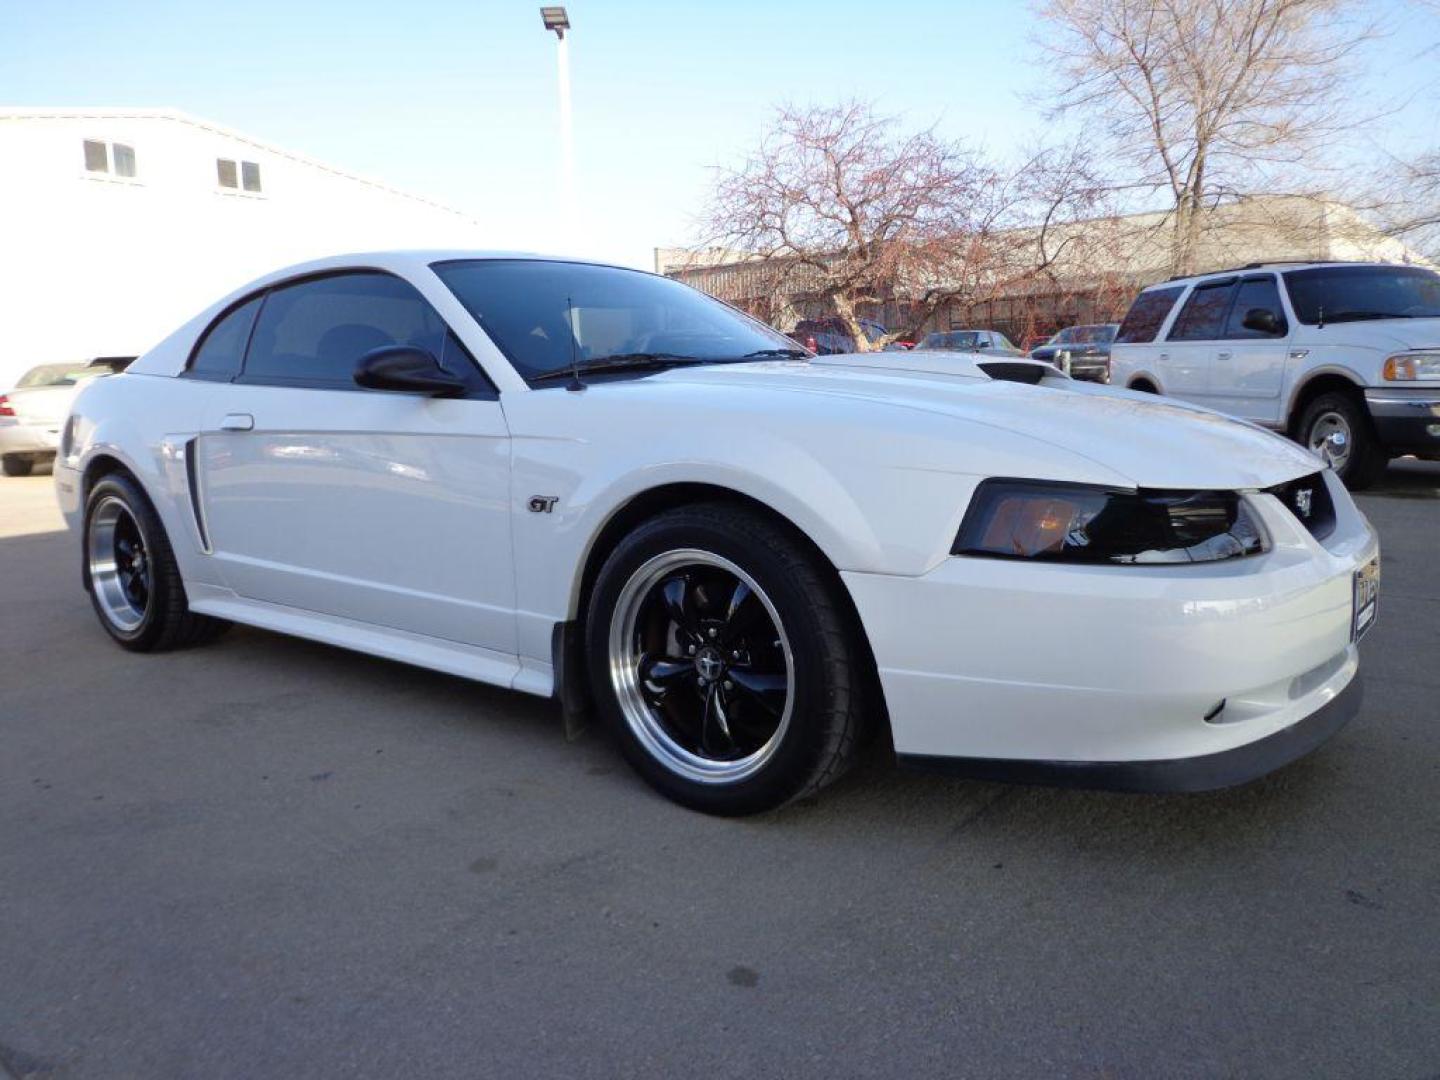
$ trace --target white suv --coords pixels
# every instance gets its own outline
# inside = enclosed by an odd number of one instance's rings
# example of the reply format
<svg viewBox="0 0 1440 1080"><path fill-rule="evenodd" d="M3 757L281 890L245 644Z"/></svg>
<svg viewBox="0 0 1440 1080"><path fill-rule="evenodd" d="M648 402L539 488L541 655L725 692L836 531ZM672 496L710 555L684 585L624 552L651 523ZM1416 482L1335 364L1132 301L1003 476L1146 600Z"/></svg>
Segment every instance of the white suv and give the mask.
<svg viewBox="0 0 1440 1080"><path fill-rule="evenodd" d="M1378 480L1390 458L1404 453L1440 460L1440 274L1423 267L1388 264L1332 263L1256 263L1238 269L1167 281L1143 290L1133 303L1111 347L1111 381L1114 385L1173 396L1281 430L1326 458L1351 488L1363 488Z"/></svg>

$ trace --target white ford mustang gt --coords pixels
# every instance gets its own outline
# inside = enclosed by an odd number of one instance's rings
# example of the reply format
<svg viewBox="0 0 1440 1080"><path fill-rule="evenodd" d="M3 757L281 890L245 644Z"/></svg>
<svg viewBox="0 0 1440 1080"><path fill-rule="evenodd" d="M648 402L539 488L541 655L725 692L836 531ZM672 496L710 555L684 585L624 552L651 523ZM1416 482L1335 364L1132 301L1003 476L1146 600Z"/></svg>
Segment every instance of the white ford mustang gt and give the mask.
<svg viewBox="0 0 1440 1080"><path fill-rule="evenodd" d="M54 476L63 510L84 545L84 579L103 627L124 647L144 652L207 640L233 620L559 699L572 716L594 706L638 771L665 795L706 812L751 813L814 791L843 772L868 724L887 724L900 760L974 776L1141 790L1201 790L1252 779L1318 746L1359 709L1356 642L1377 611L1378 540L1344 488L1306 449L1211 412L1069 379L1042 363L920 352L810 357L776 332L679 283L637 271L574 261L472 252L403 252L326 259L263 277L199 315L128 368L83 390L65 427Z"/></svg>

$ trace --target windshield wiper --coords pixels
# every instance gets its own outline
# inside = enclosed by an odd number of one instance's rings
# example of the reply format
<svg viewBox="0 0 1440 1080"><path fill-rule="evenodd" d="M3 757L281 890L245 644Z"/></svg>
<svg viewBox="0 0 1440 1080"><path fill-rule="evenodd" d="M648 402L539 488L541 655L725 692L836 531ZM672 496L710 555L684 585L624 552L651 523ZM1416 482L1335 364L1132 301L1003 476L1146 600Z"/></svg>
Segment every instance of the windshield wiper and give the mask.
<svg viewBox="0 0 1440 1080"><path fill-rule="evenodd" d="M784 356L804 358L810 355L807 351L799 348L770 348L755 350L742 355L741 359L756 358L774 356Z"/></svg>
<svg viewBox="0 0 1440 1080"><path fill-rule="evenodd" d="M1416 317L1408 314L1372 311L1349 311L1325 315L1325 321L1329 323L1339 323L1351 321L1361 321L1383 319L1406 319Z"/></svg>
<svg viewBox="0 0 1440 1080"><path fill-rule="evenodd" d="M530 382L537 382L571 378L576 374L634 370L658 370L678 364L704 362L703 358L687 355L664 353L636 352L598 357L579 362L572 366L568 366L530 376Z"/></svg>

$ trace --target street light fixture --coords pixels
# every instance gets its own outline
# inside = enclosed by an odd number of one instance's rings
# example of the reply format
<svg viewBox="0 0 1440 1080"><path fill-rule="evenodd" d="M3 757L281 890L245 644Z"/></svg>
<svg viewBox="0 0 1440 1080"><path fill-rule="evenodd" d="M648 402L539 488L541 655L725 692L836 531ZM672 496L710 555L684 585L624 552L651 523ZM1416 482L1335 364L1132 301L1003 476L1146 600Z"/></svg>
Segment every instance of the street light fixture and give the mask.
<svg viewBox="0 0 1440 1080"><path fill-rule="evenodd" d="M567 247L577 248L580 223L575 177L569 59L566 33L572 26L564 6L542 6L540 10L545 29L557 35L557 64L559 111L560 161L560 192L563 209Z"/></svg>
<svg viewBox="0 0 1440 1080"><path fill-rule="evenodd" d="M540 11L545 29L556 33L558 38L563 39L565 35L565 31L570 29L570 24L566 8L562 6L541 6Z"/></svg>

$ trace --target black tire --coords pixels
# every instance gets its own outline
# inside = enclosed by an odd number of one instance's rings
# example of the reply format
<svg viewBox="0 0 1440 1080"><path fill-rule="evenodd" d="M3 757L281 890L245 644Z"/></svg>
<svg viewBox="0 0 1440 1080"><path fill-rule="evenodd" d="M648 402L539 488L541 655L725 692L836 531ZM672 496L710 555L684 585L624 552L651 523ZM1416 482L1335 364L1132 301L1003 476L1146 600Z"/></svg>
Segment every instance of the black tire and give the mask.
<svg viewBox="0 0 1440 1080"><path fill-rule="evenodd" d="M866 716L869 655L835 573L778 524L744 507L719 502L677 508L652 518L622 540L606 560L596 581L585 622L585 652L594 701L628 761L647 782L672 800L698 811L727 816L763 812L817 791L840 776L853 761ZM616 614L623 597L642 593L635 584L659 561L682 559L674 573L690 580L683 559L694 550L736 566L759 588L759 601L778 616L779 638L789 642L786 667L792 674L781 726L765 745L769 751L752 774L732 780L696 780L680 774L662 752L647 747L621 699L625 694L612 670L615 640L626 640L626 608ZM732 675L743 684L737 669L712 678L711 689ZM757 636L768 638L775 622L768 616ZM704 693L705 678L686 672L688 678L701 680L697 689ZM663 632L679 635L678 623Z"/></svg>
<svg viewBox="0 0 1440 1080"><path fill-rule="evenodd" d="M23 477L28 476L32 473L34 466L34 460L29 457L17 454L9 454L0 459L0 467L6 477Z"/></svg>
<svg viewBox="0 0 1440 1080"><path fill-rule="evenodd" d="M1307 404L1301 415L1296 434L1297 440L1303 445L1313 448L1318 434L1318 426L1339 417L1349 431L1349 450L1344 460L1336 466L1337 474L1350 490L1364 490L1382 478L1390 457L1375 435L1368 412L1353 396L1340 392L1327 392L1319 395Z"/></svg>
<svg viewBox="0 0 1440 1080"><path fill-rule="evenodd" d="M156 652L202 644L217 637L232 625L227 621L191 612L176 560L160 520L148 498L130 476L114 472L100 479L88 493L82 542L86 586L102 626L123 648L139 652ZM97 510L103 506L113 513L123 509L138 531L147 573L146 596L136 625L120 625L107 609L92 569L92 536Z"/></svg>

